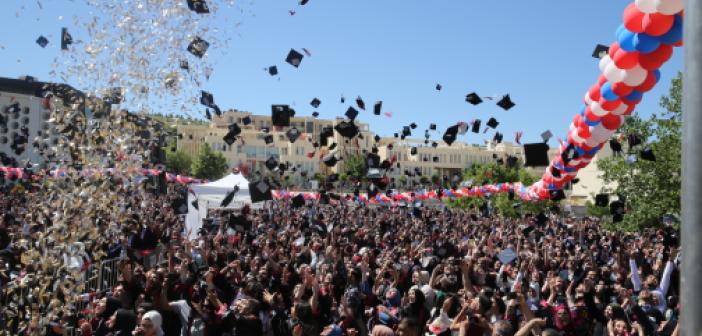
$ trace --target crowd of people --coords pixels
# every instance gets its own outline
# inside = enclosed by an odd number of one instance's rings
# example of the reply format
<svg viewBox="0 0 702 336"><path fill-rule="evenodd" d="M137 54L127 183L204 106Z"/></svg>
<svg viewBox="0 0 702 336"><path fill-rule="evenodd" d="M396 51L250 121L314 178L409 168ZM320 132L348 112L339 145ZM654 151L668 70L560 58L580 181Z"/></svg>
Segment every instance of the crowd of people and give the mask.
<svg viewBox="0 0 702 336"><path fill-rule="evenodd" d="M555 213L531 215L513 219L435 205L418 208L395 206L368 206L354 202L310 203L294 208L288 200L270 202L261 208L210 213L212 221L195 232L186 229L182 217L170 204L185 191L170 185L167 193L126 192L116 205L122 212L85 214L104 240L92 241L89 233L74 232L82 238L69 245L45 242L46 232L57 218L53 211L66 204L46 202L41 190L3 189L0 199L0 285L2 289L2 335L68 334L92 336L115 335L262 335L266 336L509 335L677 335L679 310L679 238L676 230L666 225L638 233L604 231L597 219L569 217ZM116 259L117 281L102 291L79 290L82 279L75 280L78 289L55 288L54 281L69 274L81 274L99 259ZM39 257L29 252L44 249L60 249L64 257L54 269L37 268ZM21 285L31 290L24 298L16 290ZM118 216L119 230L112 230Z"/></svg>

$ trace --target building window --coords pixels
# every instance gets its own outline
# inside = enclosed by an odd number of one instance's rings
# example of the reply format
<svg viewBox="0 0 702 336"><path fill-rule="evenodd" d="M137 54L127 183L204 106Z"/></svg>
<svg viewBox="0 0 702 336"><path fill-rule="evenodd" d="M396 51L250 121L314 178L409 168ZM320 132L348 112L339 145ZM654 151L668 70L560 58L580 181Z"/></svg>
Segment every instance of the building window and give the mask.
<svg viewBox="0 0 702 336"><path fill-rule="evenodd" d="M256 156L256 146L245 146L244 149L247 158L250 159L255 158Z"/></svg>
<svg viewBox="0 0 702 336"><path fill-rule="evenodd" d="M281 151L281 155L286 156L288 155L288 148L282 148Z"/></svg>

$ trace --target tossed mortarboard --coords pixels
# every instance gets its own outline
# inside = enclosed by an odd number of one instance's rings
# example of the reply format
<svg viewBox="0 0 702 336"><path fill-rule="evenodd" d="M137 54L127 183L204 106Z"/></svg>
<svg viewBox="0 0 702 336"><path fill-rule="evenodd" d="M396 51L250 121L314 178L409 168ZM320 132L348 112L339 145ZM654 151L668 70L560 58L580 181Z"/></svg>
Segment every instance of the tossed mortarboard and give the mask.
<svg viewBox="0 0 702 336"><path fill-rule="evenodd" d="M272 105L272 125L277 126L286 127L290 125L290 119L291 115L289 105Z"/></svg>
<svg viewBox="0 0 702 336"><path fill-rule="evenodd" d="M548 166L549 162L548 155L549 146L544 143L533 143L529 144L525 144L524 147L525 162L524 165L526 167L532 166L533 167L544 166Z"/></svg>
<svg viewBox="0 0 702 336"><path fill-rule="evenodd" d="M479 119L477 119L473 122L472 127L472 132L477 133L479 133L481 124L481 120Z"/></svg>
<svg viewBox="0 0 702 336"><path fill-rule="evenodd" d="M448 127L444 134L442 138L445 143L450 146L457 138L458 129L458 125L453 125L455 126ZM434 142L433 141L432 145L435 149L438 145L438 143Z"/></svg>
<svg viewBox="0 0 702 336"><path fill-rule="evenodd" d="M412 147L410 151L411 156L412 155L416 155L418 151L417 147Z"/></svg>
<svg viewBox="0 0 702 336"><path fill-rule="evenodd" d="M493 138L493 141L499 144L500 143L503 141L503 134L499 132L496 132Z"/></svg>
<svg viewBox="0 0 702 336"><path fill-rule="evenodd" d="M600 207L604 207L608 206L609 202L609 195L604 193L600 194L597 194L595 197L595 205Z"/></svg>
<svg viewBox="0 0 702 336"><path fill-rule="evenodd" d="M349 107L345 113L345 115L348 119L353 120L357 117L359 113L355 108L351 107Z"/></svg>
<svg viewBox="0 0 702 336"><path fill-rule="evenodd" d="M201 92L200 103L205 106L210 107L213 105L214 105L214 98L212 93L202 90Z"/></svg>
<svg viewBox="0 0 702 336"><path fill-rule="evenodd" d="M632 148L643 143L641 138L637 135L632 133L633 134L629 134L627 137L629 148Z"/></svg>
<svg viewBox="0 0 702 336"><path fill-rule="evenodd" d="M549 195L551 200L554 201L559 201L565 199L566 196L563 190L561 189L557 189L559 190L553 190L549 191Z"/></svg>
<svg viewBox="0 0 702 336"><path fill-rule="evenodd" d="M597 44L597 45L593 52L592 57L597 59L601 59L603 57L608 54L609 48L608 46L600 44Z"/></svg>
<svg viewBox="0 0 702 336"><path fill-rule="evenodd" d="M348 121L342 121L333 128L341 135L346 138L352 138L358 135L359 131L358 127L352 121L346 122Z"/></svg>
<svg viewBox="0 0 702 336"><path fill-rule="evenodd" d="M541 134L541 139L542 137L543 142L548 142L553 135L549 129Z"/></svg>
<svg viewBox="0 0 702 336"><path fill-rule="evenodd" d="M433 148L437 148L439 144L438 143L438 142L433 141L435 142L431 142L433 143L431 144ZM446 141L446 133L443 140ZM454 136L454 142L455 140L455 134ZM448 145L448 142L447 143ZM450 147L450 144L449 145Z"/></svg>
<svg viewBox="0 0 702 336"><path fill-rule="evenodd" d="M63 50L67 50L69 45L70 45L74 42L73 41L72 37L68 31L67 28L63 27L61 31L61 49Z"/></svg>
<svg viewBox="0 0 702 336"><path fill-rule="evenodd" d="M266 168L272 171L276 169L277 168L279 163L275 157L273 156L272 156L268 158L268 159L265 163Z"/></svg>
<svg viewBox="0 0 702 336"><path fill-rule="evenodd" d="M361 97L359 95L356 99L356 103L359 109L364 110L365 110L365 104Z"/></svg>
<svg viewBox="0 0 702 336"><path fill-rule="evenodd" d="M323 162L326 166L331 167L335 166L338 161L337 157L336 157L335 153L331 153L324 156L323 161Z"/></svg>
<svg viewBox="0 0 702 336"><path fill-rule="evenodd" d="M265 144L270 144L274 142L274 139L272 135L268 134L269 135L264 136L264 140Z"/></svg>
<svg viewBox="0 0 702 336"><path fill-rule="evenodd" d="M212 116L210 111L208 107L205 111L205 115L206 119L211 120L212 120Z"/></svg>
<svg viewBox="0 0 702 336"><path fill-rule="evenodd" d="M436 88L437 91L440 91L442 89L442 85L437 83L435 88Z"/></svg>
<svg viewBox="0 0 702 336"><path fill-rule="evenodd" d="M409 125L411 129L415 129L417 128L417 124L413 122Z"/></svg>
<svg viewBox="0 0 702 336"><path fill-rule="evenodd" d="M258 181L254 181L249 183L249 187L250 195L252 203L255 203L268 200L272 200L272 194L270 184L264 180L260 180Z"/></svg>
<svg viewBox="0 0 702 336"><path fill-rule="evenodd" d="M341 104L345 103L345 98L342 94L340 98L340 103L343 103Z"/></svg>
<svg viewBox="0 0 702 336"><path fill-rule="evenodd" d="M323 146L327 146L328 142L328 137L332 136L335 134L333 133L334 129L330 126L326 126L321 129L319 136L320 138L319 143Z"/></svg>
<svg viewBox="0 0 702 336"><path fill-rule="evenodd" d="M300 193L298 194L292 198L292 207L295 208L299 208L305 205L305 201L304 196Z"/></svg>
<svg viewBox="0 0 702 336"><path fill-rule="evenodd" d="M564 165L568 165L570 161L571 160L575 158L576 158L577 152L573 144L569 144L566 148L561 154L561 158L564 164Z"/></svg>
<svg viewBox="0 0 702 336"><path fill-rule="evenodd" d="M206 0L187 0L188 7L190 10L195 12L199 14L205 14L209 13L209 9L205 1Z"/></svg>
<svg viewBox="0 0 702 336"><path fill-rule="evenodd" d="M408 126L403 126L402 135L405 136L410 136L411 134L411 128Z"/></svg>
<svg viewBox="0 0 702 336"><path fill-rule="evenodd" d="M494 129L495 128L499 125L499 122L493 117L492 117L487 121L486 125L489 127Z"/></svg>
<svg viewBox="0 0 702 336"><path fill-rule="evenodd" d="M612 151L615 155L618 154L620 154L622 151L622 146L620 142L616 139L610 139L609 141L609 145Z"/></svg>
<svg viewBox="0 0 702 336"><path fill-rule="evenodd" d="M393 134L394 138L399 138L399 133L395 133Z"/></svg>
<svg viewBox="0 0 702 336"><path fill-rule="evenodd" d="M312 115L315 119L316 118L319 116L319 113L315 111L315 112L312 113Z"/></svg>
<svg viewBox="0 0 702 336"><path fill-rule="evenodd" d="M246 117L242 118L242 122L244 125L248 125L252 123L250 116L244 116Z"/></svg>
<svg viewBox="0 0 702 336"><path fill-rule="evenodd" d="M382 101L377 101L374 105L374 113L375 115L379 115L381 114L382 106Z"/></svg>
<svg viewBox="0 0 702 336"><path fill-rule="evenodd" d="M332 143L332 144L328 146L328 150L330 150L330 151L335 149L337 147L337 143Z"/></svg>
<svg viewBox="0 0 702 336"><path fill-rule="evenodd" d="M439 162L439 157L437 156L433 156L432 158L433 162Z"/></svg>
<svg viewBox="0 0 702 336"><path fill-rule="evenodd" d="M273 65L273 66L268 67L267 72L268 70L269 75L274 76L278 74L278 71L277 66Z"/></svg>
<svg viewBox="0 0 702 336"><path fill-rule="evenodd" d="M48 44L49 42L47 38L43 36L39 36L41 37L37 38L36 42L40 47L45 48Z"/></svg>
<svg viewBox="0 0 702 336"><path fill-rule="evenodd" d="M429 127L430 130L435 130L437 129L437 125L433 123L431 123Z"/></svg>
<svg viewBox="0 0 702 336"><path fill-rule="evenodd" d="M233 131L230 130L223 138L223 141L229 145L231 146L236 140L236 136Z"/></svg>
<svg viewBox="0 0 702 336"><path fill-rule="evenodd" d="M640 155L641 159L649 161L656 161L656 158L652 148L645 148L640 152L639 157Z"/></svg>
<svg viewBox="0 0 702 336"><path fill-rule="evenodd" d="M625 213L625 206L623 201L621 200L616 200L618 201L613 201L610 205L610 212L613 216L613 221L616 222L620 222L623 220L623 216Z"/></svg>
<svg viewBox="0 0 702 336"><path fill-rule="evenodd" d="M298 68L301 62L304 57L304 55L300 53L293 49L291 49L286 58L286 62L290 64L296 68Z"/></svg>
<svg viewBox="0 0 702 336"><path fill-rule="evenodd" d="M469 94L467 94L465 99L466 101L467 102L473 105L477 105L483 102L483 101L477 93L473 92Z"/></svg>
<svg viewBox="0 0 702 336"><path fill-rule="evenodd" d="M508 168L512 168L516 167L518 160L519 159L515 156L508 156L506 162L506 167Z"/></svg>
<svg viewBox="0 0 702 336"><path fill-rule="evenodd" d="M559 178L561 177L561 173L559 169L555 167L552 167L551 170L551 175L554 177Z"/></svg>
<svg viewBox="0 0 702 336"><path fill-rule="evenodd" d="M236 186L234 186L234 187L231 191L227 192L224 198L220 204L220 207L226 208L231 202L236 194L240 189L238 185Z"/></svg>
<svg viewBox="0 0 702 336"><path fill-rule="evenodd" d="M189 69L189 64L187 60L182 59L182 60L179 61L179 65L180 69L188 71Z"/></svg>
<svg viewBox="0 0 702 336"><path fill-rule="evenodd" d="M498 101L496 105L497 105L505 110L508 110L515 106L515 103L512 102L509 94L505 95L503 97L500 101Z"/></svg>
<svg viewBox="0 0 702 336"><path fill-rule="evenodd" d="M377 142L378 142L382 139L381 138L380 136L376 134L374 137L374 141Z"/></svg>
<svg viewBox="0 0 702 336"><path fill-rule="evenodd" d="M318 108L320 106L321 102L318 98L314 98L310 103L311 106L315 108Z"/></svg>
<svg viewBox="0 0 702 336"><path fill-rule="evenodd" d="M294 143L299 137L301 134L299 130L295 127L291 127L286 133L286 135L290 143Z"/></svg>
<svg viewBox="0 0 702 336"><path fill-rule="evenodd" d="M201 58L204 56L208 49L210 44L206 41L196 36L187 47L187 51L199 58Z"/></svg>

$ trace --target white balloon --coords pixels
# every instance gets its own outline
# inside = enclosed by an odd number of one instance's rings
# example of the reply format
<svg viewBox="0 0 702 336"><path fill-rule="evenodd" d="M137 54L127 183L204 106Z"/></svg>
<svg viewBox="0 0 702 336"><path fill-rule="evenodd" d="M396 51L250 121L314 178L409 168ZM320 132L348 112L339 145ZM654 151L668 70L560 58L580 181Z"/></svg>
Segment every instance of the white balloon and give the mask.
<svg viewBox="0 0 702 336"><path fill-rule="evenodd" d="M621 104L614 110L610 112L614 115L615 115L619 116L625 113L629 106L624 103Z"/></svg>
<svg viewBox="0 0 702 336"><path fill-rule="evenodd" d="M585 140L578 135L577 128L570 131L571 138L572 138L574 142L579 143L583 143Z"/></svg>
<svg viewBox="0 0 702 336"><path fill-rule="evenodd" d="M649 14L650 13L654 13L657 11L656 6L656 1L654 0L636 0L635 3L636 6L641 12Z"/></svg>
<svg viewBox="0 0 702 336"><path fill-rule="evenodd" d="M605 70L610 63L612 63L612 60L609 55L605 55L600 59L599 64L599 66L600 72L604 73L605 71Z"/></svg>
<svg viewBox="0 0 702 336"><path fill-rule="evenodd" d="M584 102L588 105L590 105L592 102L592 98L591 100L589 92L590 91L586 92L584 98Z"/></svg>
<svg viewBox="0 0 702 336"><path fill-rule="evenodd" d="M636 65L634 68L624 71L624 76L623 80L625 84L634 87L642 84L646 80L648 73L648 71L640 66L641 65Z"/></svg>
<svg viewBox="0 0 702 336"><path fill-rule="evenodd" d="M609 130L605 128L601 123L593 127L590 127L591 137L591 139L595 140L597 143L597 145L609 139L616 131L617 130ZM589 146L592 147L596 147L594 146Z"/></svg>
<svg viewBox="0 0 702 336"><path fill-rule="evenodd" d="M655 0L655 6L656 10L661 13L667 15L673 15L678 13L684 9L684 0Z"/></svg>
<svg viewBox="0 0 702 336"><path fill-rule="evenodd" d="M589 147L594 147L598 146L600 142L599 142L591 136L590 138L586 139L585 144Z"/></svg>
<svg viewBox="0 0 702 336"><path fill-rule="evenodd" d="M603 73L606 78L612 83L617 83L623 81L624 77L624 70L618 68L614 63L615 62L610 62L612 63L608 64Z"/></svg>
<svg viewBox="0 0 702 336"><path fill-rule="evenodd" d="M590 104L590 108L593 114L594 114L597 116L601 117L609 113L610 112L604 109L603 109L599 103L600 102L593 102Z"/></svg>

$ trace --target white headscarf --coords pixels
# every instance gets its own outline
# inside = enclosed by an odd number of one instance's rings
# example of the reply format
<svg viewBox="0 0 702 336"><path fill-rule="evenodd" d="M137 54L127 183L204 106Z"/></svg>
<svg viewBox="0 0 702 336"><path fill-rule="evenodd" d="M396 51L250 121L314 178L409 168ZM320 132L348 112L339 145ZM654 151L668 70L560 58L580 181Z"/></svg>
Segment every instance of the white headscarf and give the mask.
<svg viewBox="0 0 702 336"><path fill-rule="evenodd" d="M150 320L153 324L156 331L157 336L161 336L165 335L161 327L162 325L162 316L157 311L153 310L147 312L142 316L142 320L146 319Z"/></svg>

